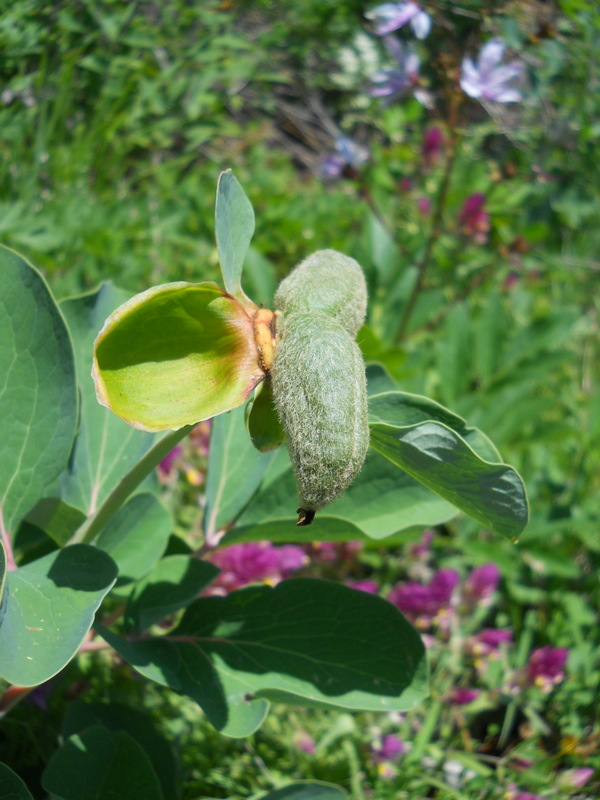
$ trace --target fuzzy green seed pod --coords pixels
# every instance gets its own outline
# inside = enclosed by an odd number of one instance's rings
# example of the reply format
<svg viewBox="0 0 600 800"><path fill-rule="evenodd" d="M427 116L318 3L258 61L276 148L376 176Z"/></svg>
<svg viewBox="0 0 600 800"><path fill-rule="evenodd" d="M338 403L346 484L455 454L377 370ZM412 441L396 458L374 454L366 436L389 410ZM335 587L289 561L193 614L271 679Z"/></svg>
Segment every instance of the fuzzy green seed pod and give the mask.
<svg viewBox="0 0 600 800"><path fill-rule="evenodd" d="M364 275L359 265L355 260L336 251L328 249L316 252L302 262L282 281L277 290L274 301L275 309L281 311L284 315L311 312L326 314L334 319L354 338L366 318L367 292Z"/></svg>
<svg viewBox="0 0 600 800"><path fill-rule="evenodd" d="M361 353L355 341L335 318L321 313L291 313L282 316L278 325L278 337L271 374L275 405L287 437L289 452L297 480L301 506L299 525L310 524L316 511L336 499L350 484L361 468L366 455L369 439L365 369Z"/></svg>

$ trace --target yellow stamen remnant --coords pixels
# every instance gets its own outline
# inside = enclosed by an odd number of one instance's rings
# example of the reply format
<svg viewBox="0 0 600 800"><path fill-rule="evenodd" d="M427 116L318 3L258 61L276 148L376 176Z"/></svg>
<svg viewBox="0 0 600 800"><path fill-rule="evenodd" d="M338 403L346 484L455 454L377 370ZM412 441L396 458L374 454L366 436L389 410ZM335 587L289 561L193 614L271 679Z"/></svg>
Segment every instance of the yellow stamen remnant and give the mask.
<svg viewBox="0 0 600 800"><path fill-rule="evenodd" d="M271 368L274 354L276 334L276 321L277 313L267 309L261 308L256 311L253 317L254 338L259 355L259 362L261 367L265 372L269 372Z"/></svg>

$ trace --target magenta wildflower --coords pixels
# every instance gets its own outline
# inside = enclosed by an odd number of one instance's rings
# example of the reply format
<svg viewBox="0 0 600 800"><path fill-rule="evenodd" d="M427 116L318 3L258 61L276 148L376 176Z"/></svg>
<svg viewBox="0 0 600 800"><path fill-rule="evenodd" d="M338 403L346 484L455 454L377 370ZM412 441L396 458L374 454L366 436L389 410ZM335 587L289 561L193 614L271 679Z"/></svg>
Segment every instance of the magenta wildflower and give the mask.
<svg viewBox="0 0 600 800"><path fill-rule="evenodd" d="M459 706L467 705L471 703L480 696L480 691L478 690L459 687L454 687L446 697L446 702Z"/></svg>
<svg viewBox="0 0 600 800"><path fill-rule="evenodd" d="M314 755L316 749L314 740L308 733L301 731L294 736L294 745L300 750L309 755Z"/></svg>
<svg viewBox="0 0 600 800"><path fill-rule="evenodd" d="M215 552L210 559L221 571L211 587L224 592L229 592L251 583L266 582L273 585L306 565L308 558L302 548L292 545L276 547L269 542L255 542L234 545Z"/></svg>
<svg viewBox="0 0 600 800"><path fill-rule="evenodd" d="M439 127L433 127L428 130L424 137L422 145L422 154L423 158L427 164L432 164L436 162L440 155L443 143L443 133Z"/></svg>
<svg viewBox="0 0 600 800"><path fill-rule="evenodd" d="M158 463L158 469L161 475L168 475L178 458L182 455L183 449L180 445L177 445Z"/></svg>
<svg viewBox="0 0 600 800"><path fill-rule="evenodd" d="M430 198L422 197L417 200L417 205L419 212L422 216L427 216L430 214L432 205Z"/></svg>
<svg viewBox="0 0 600 800"><path fill-rule="evenodd" d="M409 23L416 37L421 40L427 37L431 27L431 20L428 14L422 10L419 4L411 1L398 3L383 3L365 14L367 18L373 21L375 33L382 36L386 35L403 27Z"/></svg>
<svg viewBox="0 0 600 800"><path fill-rule="evenodd" d="M511 85L512 81L521 75L524 66L519 62L514 62L504 65L499 65L504 55L505 45L501 39L497 38L487 42L480 52L476 65L471 58L465 58L462 63L460 85L464 92L470 96L477 99L503 103L520 101L522 97L521 93Z"/></svg>
<svg viewBox="0 0 600 800"><path fill-rule="evenodd" d="M385 97L390 99L408 92L418 83L419 58L413 50L405 46L398 40L392 37L386 37L385 42L386 47L396 62L396 68L380 71L371 76L372 87L368 92L374 97Z"/></svg>
<svg viewBox="0 0 600 800"><path fill-rule="evenodd" d="M466 581L464 592L465 599L474 605L486 606L490 604L493 595L497 588L500 577L500 572L497 566L492 563L488 563L474 569Z"/></svg>
<svg viewBox="0 0 600 800"><path fill-rule="evenodd" d="M564 668L568 657L569 651L565 648L554 648L546 646L535 650L531 653L526 672L528 681L539 688L545 693L549 693L554 687L564 680L565 676Z"/></svg>
<svg viewBox="0 0 600 800"><path fill-rule="evenodd" d="M401 611L419 627L427 627L443 613L447 613L451 607L453 593L458 583L459 577L458 573L451 569L441 569L433 577L428 585L412 582L398 585L392 589L388 598Z"/></svg>
<svg viewBox="0 0 600 800"><path fill-rule="evenodd" d="M478 243L482 244L486 242L490 226L490 222L489 213L484 210L485 200L485 196L481 193L475 193L466 198L459 215L459 221L463 233L472 238Z"/></svg>
<svg viewBox="0 0 600 800"><path fill-rule="evenodd" d="M544 800L546 799L528 792L523 792L519 791L517 787L513 783L508 787L509 789L508 793L505 796L505 800Z"/></svg>

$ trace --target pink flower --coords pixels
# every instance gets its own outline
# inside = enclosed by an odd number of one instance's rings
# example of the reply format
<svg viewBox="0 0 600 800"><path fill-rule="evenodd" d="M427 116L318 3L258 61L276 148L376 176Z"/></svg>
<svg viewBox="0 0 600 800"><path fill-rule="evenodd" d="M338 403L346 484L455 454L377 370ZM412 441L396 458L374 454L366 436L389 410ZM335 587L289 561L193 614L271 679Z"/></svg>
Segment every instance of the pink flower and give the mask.
<svg viewBox="0 0 600 800"><path fill-rule="evenodd" d="M484 210L485 196L481 193L474 193L466 199L459 214L459 222L463 233L467 236L472 238L477 243L482 244L486 242L490 226L490 222L489 213Z"/></svg>
<svg viewBox="0 0 600 800"><path fill-rule="evenodd" d="M535 650L531 653L526 672L528 681L539 688L545 693L549 693L554 687L564 680L565 676L564 668L568 657L569 651L565 648L554 648L546 646Z"/></svg>
<svg viewBox="0 0 600 800"><path fill-rule="evenodd" d="M445 699L450 703L457 706L468 705L480 696L480 691L478 690L459 687L454 687Z"/></svg>
<svg viewBox="0 0 600 800"><path fill-rule="evenodd" d="M379 741L373 745L373 754L378 761L393 761L399 756L405 754L407 750L406 744L395 734L390 734L385 736Z"/></svg>
<svg viewBox="0 0 600 800"><path fill-rule="evenodd" d="M509 787L509 792L505 796L505 800L546 800L546 799L528 792L520 792L517 787L513 783Z"/></svg>
<svg viewBox="0 0 600 800"><path fill-rule="evenodd" d="M417 204L418 209L421 215L428 216L431 210L431 202L428 198L422 197L418 199Z"/></svg>
<svg viewBox="0 0 600 800"><path fill-rule="evenodd" d="M581 788L589 782L595 771L593 768L584 768L579 768L566 770L559 775L556 784L558 789L562 791L570 791Z"/></svg>
<svg viewBox="0 0 600 800"><path fill-rule="evenodd" d="M398 585L392 589L388 598L401 611L419 627L428 627L436 617L450 609L453 593L458 583L459 577L458 573L451 569L441 569L433 577L428 585L412 582Z"/></svg>
<svg viewBox="0 0 600 800"><path fill-rule="evenodd" d="M302 731L297 733L294 737L294 743L296 747L305 753L309 755L315 755L315 744L314 740L307 732Z"/></svg>
<svg viewBox="0 0 600 800"><path fill-rule="evenodd" d="M497 566L492 563L488 563L476 568L466 580L464 594L467 601L476 606L486 606L490 604L492 596L496 590L500 577L500 572Z"/></svg>
<svg viewBox="0 0 600 800"><path fill-rule="evenodd" d="M305 566L309 559L301 548L293 545L276 547L269 542L254 542L234 545L215 552L210 559L221 571L211 587L226 593L252 583L264 582L274 585L291 573Z"/></svg>

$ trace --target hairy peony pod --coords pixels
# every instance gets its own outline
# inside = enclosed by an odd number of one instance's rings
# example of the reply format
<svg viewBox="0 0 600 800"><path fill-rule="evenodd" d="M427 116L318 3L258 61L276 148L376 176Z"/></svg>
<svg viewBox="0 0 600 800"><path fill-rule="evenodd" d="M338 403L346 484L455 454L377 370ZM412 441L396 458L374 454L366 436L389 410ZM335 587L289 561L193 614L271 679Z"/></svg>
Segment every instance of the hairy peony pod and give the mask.
<svg viewBox="0 0 600 800"><path fill-rule="evenodd" d="M299 525L310 524L316 511L333 501L348 487L362 467L369 442L365 369L361 353L355 341L335 318L322 313L289 313L282 316L278 324L278 338L271 374L275 405L287 437L290 455L296 476L300 498Z"/></svg>
<svg viewBox="0 0 600 800"><path fill-rule="evenodd" d="M366 318L367 292L364 274L356 260L330 249L317 252L305 259L282 281L277 290L274 301L275 309L286 315L296 313L316 312L328 315L340 324L354 338Z"/></svg>

